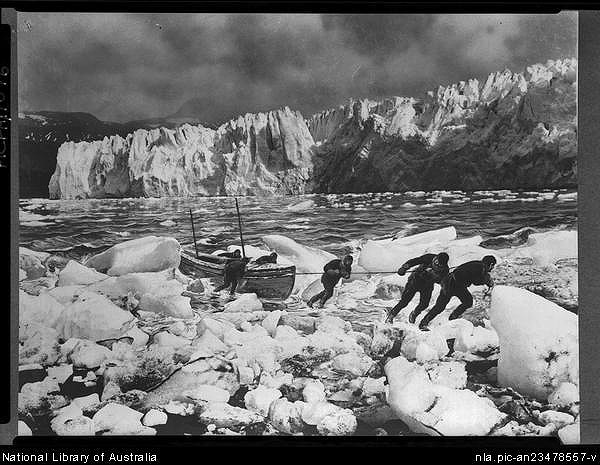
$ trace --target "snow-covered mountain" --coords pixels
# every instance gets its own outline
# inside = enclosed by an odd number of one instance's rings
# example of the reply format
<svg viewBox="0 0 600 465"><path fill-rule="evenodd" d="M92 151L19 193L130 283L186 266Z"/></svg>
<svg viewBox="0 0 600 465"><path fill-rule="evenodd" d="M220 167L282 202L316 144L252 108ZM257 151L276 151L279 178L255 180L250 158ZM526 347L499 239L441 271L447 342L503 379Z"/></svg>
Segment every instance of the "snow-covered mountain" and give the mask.
<svg viewBox="0 0 600 465"><path fill-rule="evenodd" d="M324 192L353 192L452 189L527 188L572 187L576 185L577 126L576 111L576 59L566 59L528 67L525 73L514 73L509 70L490 74L486 81L480 83L475 79L439 88L419 98L394 97L381 101L358 100L342 107L314 115L308 122L311 133L318 146L316 190Z"/></svg>
<svg viewBox="0 0 600 465"><path fill-rule="evenodd" d="M89 197L294 194L308 192L355 192L403 190L576 187L576 59L565 59L529 66L522 74L507 70L491 74L483 83L475 79L439 88L418 97L393 97L377 101L353 100L346 105L317 114L306 120L301 114L286 107L275 111L241 116L214 129L197 124L170 125L125 132L126 127L110 132L110 126L99 126L97 138L68 139L58 147L54 173L49 183L49 193L51 198L85 198ZM26 177L21 176L22 195Z"/></svg>

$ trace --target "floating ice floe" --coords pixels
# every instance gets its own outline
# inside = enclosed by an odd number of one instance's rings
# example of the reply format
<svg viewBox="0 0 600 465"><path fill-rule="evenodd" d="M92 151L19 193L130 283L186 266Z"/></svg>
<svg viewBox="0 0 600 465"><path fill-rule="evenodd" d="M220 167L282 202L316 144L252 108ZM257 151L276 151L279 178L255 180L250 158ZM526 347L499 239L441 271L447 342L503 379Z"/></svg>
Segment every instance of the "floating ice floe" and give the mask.
<svg viewBox="0 0 600 465"><path fill-rule="evenodd" d="M557 196L557 200L562 201L577 201L578 196L576 191L572 193L568 193L558 194Z"/></svg>
<svg viewBox="0 0 600 465"><path fill-rule="evenodd" d="M312 200L306 200L298 203L287 206L286 209L289 211L303 211L311 209L315 207L315 202Z"/></svg>

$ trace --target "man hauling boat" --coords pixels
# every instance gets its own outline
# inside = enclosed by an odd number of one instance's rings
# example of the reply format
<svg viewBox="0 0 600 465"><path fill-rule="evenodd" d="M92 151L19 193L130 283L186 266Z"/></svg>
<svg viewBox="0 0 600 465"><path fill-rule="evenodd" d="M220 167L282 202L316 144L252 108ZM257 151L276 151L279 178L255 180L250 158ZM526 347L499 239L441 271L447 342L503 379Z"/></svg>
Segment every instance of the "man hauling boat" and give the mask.
<svg viewBox="0 0 600 465"><path fill-rule="evenodd" d="M445 309L452 297L455 296L459 298L462 303L449 315L449 320L457 319L468 309L473 305L473 297L467 288L472 285L486 285L490 288L494 287L494 282L490 274L497 262L495 257L491 255L487 255L481 260L475 260L464 263L457 267L442 280L441 286L442 288L434 306L429 311L421 321L418 327L422 330L428 330L428 324Z"/></svg>
<svg viewBox="0 0 600 465"><path fill-rule="evenodd" d="M321 277L321 283L323 284L324 290L312 297L306 304L313 309L315 302L320 301L320 307L322 308L328 299L332 297L334 288L341 278L349 279L351 272L351 268L353 261L352 256L347 255L342 259L335 259L326 264L323 269L323 273Z"/></svg>
<svg viewBox="0 0 600 465"><path fill-rule="evenodd" d="M397 272L400 276L404 276L410 269L416 267L409 276L407 283L404 289L400 300L396 306L388 310L386 317L386 323L392 323L394 318L401 310L407 306L417 293L421 295L417 306L409 316L409 322L413 323L418 315L429 305L435 283L440 284L443 279L447 276L449 271L448 267L449 255L443 252L438 254L426 254L409 260L400 267Z"/></svg>
<svg viewBox="0 0 600 465"><path fill-rule="evenodd" d="M216 288L215 288L214 292L219 292L231 286L230 295L234 295L240 279L242 278L246 270L246 266L251 259L244 257L243 258L235 259L229 261L225 264L224 271L224 284Z"/></svg>

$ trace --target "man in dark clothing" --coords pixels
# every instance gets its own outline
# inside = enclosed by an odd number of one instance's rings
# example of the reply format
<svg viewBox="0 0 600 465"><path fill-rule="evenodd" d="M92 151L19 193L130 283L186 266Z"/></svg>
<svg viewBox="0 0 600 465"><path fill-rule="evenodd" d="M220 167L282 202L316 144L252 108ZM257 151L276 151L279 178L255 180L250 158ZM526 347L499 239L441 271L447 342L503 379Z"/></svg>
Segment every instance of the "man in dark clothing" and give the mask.
<svg viewBox="0 0 600 465"><path fill-rule="evenodd" d="M418 304L409 317L409 322L414 323L416 318L429 304L435 283L439 284L449 271L448 266L449 255L443 252L439 254L426 254L407 261L399 268L398 273L402 277L410 268L417 267L411 274L404 289L400 300L397 305L388 311L386 319L386 323L392 323L394 318L401 310L407 306L418 291L420 294L420 299Z"/></svg>
<svg viewBox="0 0 600 465"><path fill-rule="evenodd" d="M218 256L222 257L231 258L241 258L241 254L239 249L236 250L232 252L223 252L218 254Z"/></svg>
<svg viewBox="0 0 600 465"><path fill-rule="evenodd" d="M346 255L343 260L335 259L326 264L323 269L324 271L321 278L321 283L323 284L324 290L311 298L308 302L308 306L312 308L315 302L319 299L322 308L327 300L332 297L334 288L341 278L349 279L351 272L351 266L353 262L352 256Z"/></svg>
<svg viewBox="0 0 600 465"><path fill-rule="evenodd" d="M227 287L231 286L230 295L234 295L239 281L243 276L246 270L246 266L249 262L249 258L242 258L233 260L227 262L224 268L224 284L214 289L215 293L227 288Z"/></svg>
<svg viewBox="0 0 600 465"><path fill-rule="evenodd" d="M270 263L275 264L277 263L277 257L278 257L276 252L272 252L271 254L262 256L258 258L254 261L257 265L261 265Z"/></svg>
<svg viewBox="0 0 600 465"><path fill-rule="evenodd" d="M490 274L496 263L495 257L489 255L478 261L469 261L457 267L442 280L442 288L435 304L432 308L421 321L419 325L419 329L426 330L429 323L438 315L445 310L446 306L452 297L455 296L459 298L462 303L449 315L449 320L458 319L473 303L473 297L467 288L471 285L487 285L490 289L494 284Z"/></svg>

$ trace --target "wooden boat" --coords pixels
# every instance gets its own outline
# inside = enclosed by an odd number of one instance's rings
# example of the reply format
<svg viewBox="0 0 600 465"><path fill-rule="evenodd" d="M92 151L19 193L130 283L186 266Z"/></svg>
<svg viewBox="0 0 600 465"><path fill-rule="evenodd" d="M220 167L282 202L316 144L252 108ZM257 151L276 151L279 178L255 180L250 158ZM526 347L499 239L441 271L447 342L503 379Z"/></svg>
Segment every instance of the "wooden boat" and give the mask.
<svg viewBox="0 0 600 465"><path fill-rule="evenodd" d="M250 262L246 268L246 273L239 283L236 292L247 293L256 293L259 298L283 300L289 297L294 287L296 270L295 265L267 264L260 265ZM183 273L197 278L204 277L210 278L214 277L223 279L224 269L227 262L234 259L204 253L195 251L183 248L181 254L181 260L180 269Z"/></svg>
<svg viewBox="0 0 600 465"><path fill-rule="evenodd" d="M239 282L235 292L248 293L255 293L259 298L281 300L287 299L292 292L295 282L296 268L292 265L270 264L259 265L251 261L247 264L244 276ZM180 270L184 273L197 277L210 277L223 278L225 265L233 259L216 255L199 252L197 248L197 241L195 232L193 212L189 209L193 238L193 248L183 248L181 252ZM246 257L242 228L241 217L237 197L235 200L240 238L243 257Z"/></svg>

